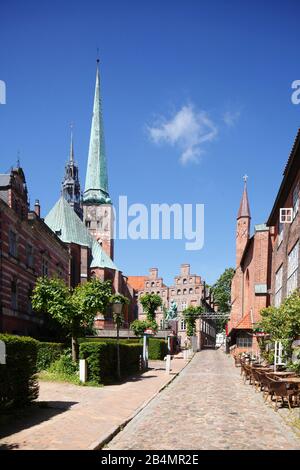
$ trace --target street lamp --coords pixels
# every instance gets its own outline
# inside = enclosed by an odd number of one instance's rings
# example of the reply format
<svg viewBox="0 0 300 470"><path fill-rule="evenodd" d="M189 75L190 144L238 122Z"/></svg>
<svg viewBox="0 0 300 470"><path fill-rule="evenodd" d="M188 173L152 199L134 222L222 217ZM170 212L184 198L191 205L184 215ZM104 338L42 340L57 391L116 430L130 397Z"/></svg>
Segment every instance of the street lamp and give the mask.
<svg viewBox="0 0 300 470"><path fill-rule="evenodd" d="M119 338L119 330L122 323L122 311L123 305L120 301L116 300L112 305L114 320L116 324L117 330L117 375L119 380L121 379L120 364L120 359Z"/></svg>

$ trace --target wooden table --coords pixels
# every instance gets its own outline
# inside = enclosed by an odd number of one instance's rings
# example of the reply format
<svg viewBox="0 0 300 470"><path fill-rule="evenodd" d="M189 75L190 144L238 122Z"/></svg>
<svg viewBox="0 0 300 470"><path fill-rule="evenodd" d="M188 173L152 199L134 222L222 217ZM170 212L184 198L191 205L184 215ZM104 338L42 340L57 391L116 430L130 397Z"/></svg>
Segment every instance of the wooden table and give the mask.
<svg viewBox="0 0 300 470"><path fill-rule="evenodd" d="M281 377L287 377L295 374L294 372L280 371L277 372L271 371L267 373L270 375L275 375Z"/></svg>
<svg viewBox="0 0 300 470"><path fill-rule="evenodd" d="M288 378L280 378L280 381L285 382L293 383L297 383L300 384L300 377L292 377Z"/></svg>

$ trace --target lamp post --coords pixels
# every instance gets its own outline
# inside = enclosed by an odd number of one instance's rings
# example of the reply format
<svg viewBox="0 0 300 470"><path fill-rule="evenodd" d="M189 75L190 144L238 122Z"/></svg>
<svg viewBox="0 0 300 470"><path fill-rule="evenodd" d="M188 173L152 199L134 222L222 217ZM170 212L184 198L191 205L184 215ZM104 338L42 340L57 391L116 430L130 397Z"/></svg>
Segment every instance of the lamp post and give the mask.
<svg viewBox="0 0 300 470"><path fill-rule="evenodd" d="M121 378L120 363L120 359L119 338L119 330L122 323L122 317L121 313L122 313L123 304L119 301L115 301L112 305L113 310L114 320L116 324L117 330L117 374L119 381Z"/></svg>

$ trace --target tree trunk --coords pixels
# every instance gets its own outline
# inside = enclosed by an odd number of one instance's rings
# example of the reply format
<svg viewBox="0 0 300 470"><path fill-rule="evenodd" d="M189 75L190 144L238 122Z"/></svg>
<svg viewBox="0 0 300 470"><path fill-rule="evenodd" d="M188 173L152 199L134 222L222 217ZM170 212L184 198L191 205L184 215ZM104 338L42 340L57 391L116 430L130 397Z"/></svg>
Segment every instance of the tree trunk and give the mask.
<svg viewBox="0 0 300 470"><path fill-rule="evenodd" d="M77 339L73 334L72 336L72 360L75 362L79 361L78 360L78 344Z"/></svg>

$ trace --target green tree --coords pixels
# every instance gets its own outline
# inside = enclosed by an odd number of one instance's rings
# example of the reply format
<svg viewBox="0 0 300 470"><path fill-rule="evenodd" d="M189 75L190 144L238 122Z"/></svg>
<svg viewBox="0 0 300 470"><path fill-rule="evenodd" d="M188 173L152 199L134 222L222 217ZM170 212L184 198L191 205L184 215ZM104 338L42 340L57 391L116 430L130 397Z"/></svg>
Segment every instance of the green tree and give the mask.
<svg viewBox="0 0 300 470"><path fill-rule="evenodd" d="M212 293L214 301L218 307L219 312L224 313L230 312L231 306L231 287L232 281L235 271L233 268L227 268L211 288ZM222 332L224 329L228 319L217 319L216 326L217 332Z"/></svg>
<svg viewBox="0 0 300 470"><path fill-rule="evenodd" d="M139 337L143 336L144 331L149 328L152 328L154 332L156 332L158 328L158 326L157 322L150 322L147 320L134 320L130 325L130 327L133 331L135 335Z"/></svg>
<svg viewBox="0 0 300 470"><path fill-rule="evenodd" d="M74 290L70 290L63 280L56 278L50 278L42 277L37 279L35 287L32 294L32 306L35 311L48 314L67 330L71 336L72 346L72 356L73 360L77 360L78 356L78 344L77 339L82 332L87 328L92 326L94 321L95 316L98 312L105 313L112 294L111 281L102 282L97 279L93 279L76 287Z"/></svg>
<svg viewBox="0 0 300 470"><path fill-rule="evenodd" d="M188 306L183 312L183 317L186 323L186 328L187 336L190 337L194 336L196 328L196 321L200 316L203 311L203 307L201 306Z"/></svg>
<svg viewBox="0 0 300 470"><path fill-rule="evenodd" d="M124 305L130 304L129 303L129 299L122 295L123 294L116 293L111 296L110 301L111 306L112 304L113 312L113 319L116 325L117 333L117 375L119 380L121 379L120 362L120 357L119 336L119 332L120 328L124 322L123 309ZM120 307L118 306L122 307L117 309L116 307Z"/></svg>
<svg viewBox="0 0 300 470"><path fill-rule="evenodd" d="M260 313L262 318L260 322L255 325L255 331L262 331L270 335L270 339L273 341L281 341L285 348L287 355L291 355L291 346L294 339L300 335L300 291L296 289L290 296L285 299L279 307L272 306L262 309Z"/></svg>
<svg viewBox="0 0 300 470"><path fill-rule="evenodd" d="M148 321L151 322L155 321L156 311L158 307L162 306L162 300L160 296L156 294L147 293L140 297L140 302L146 315Z"/></svg>

